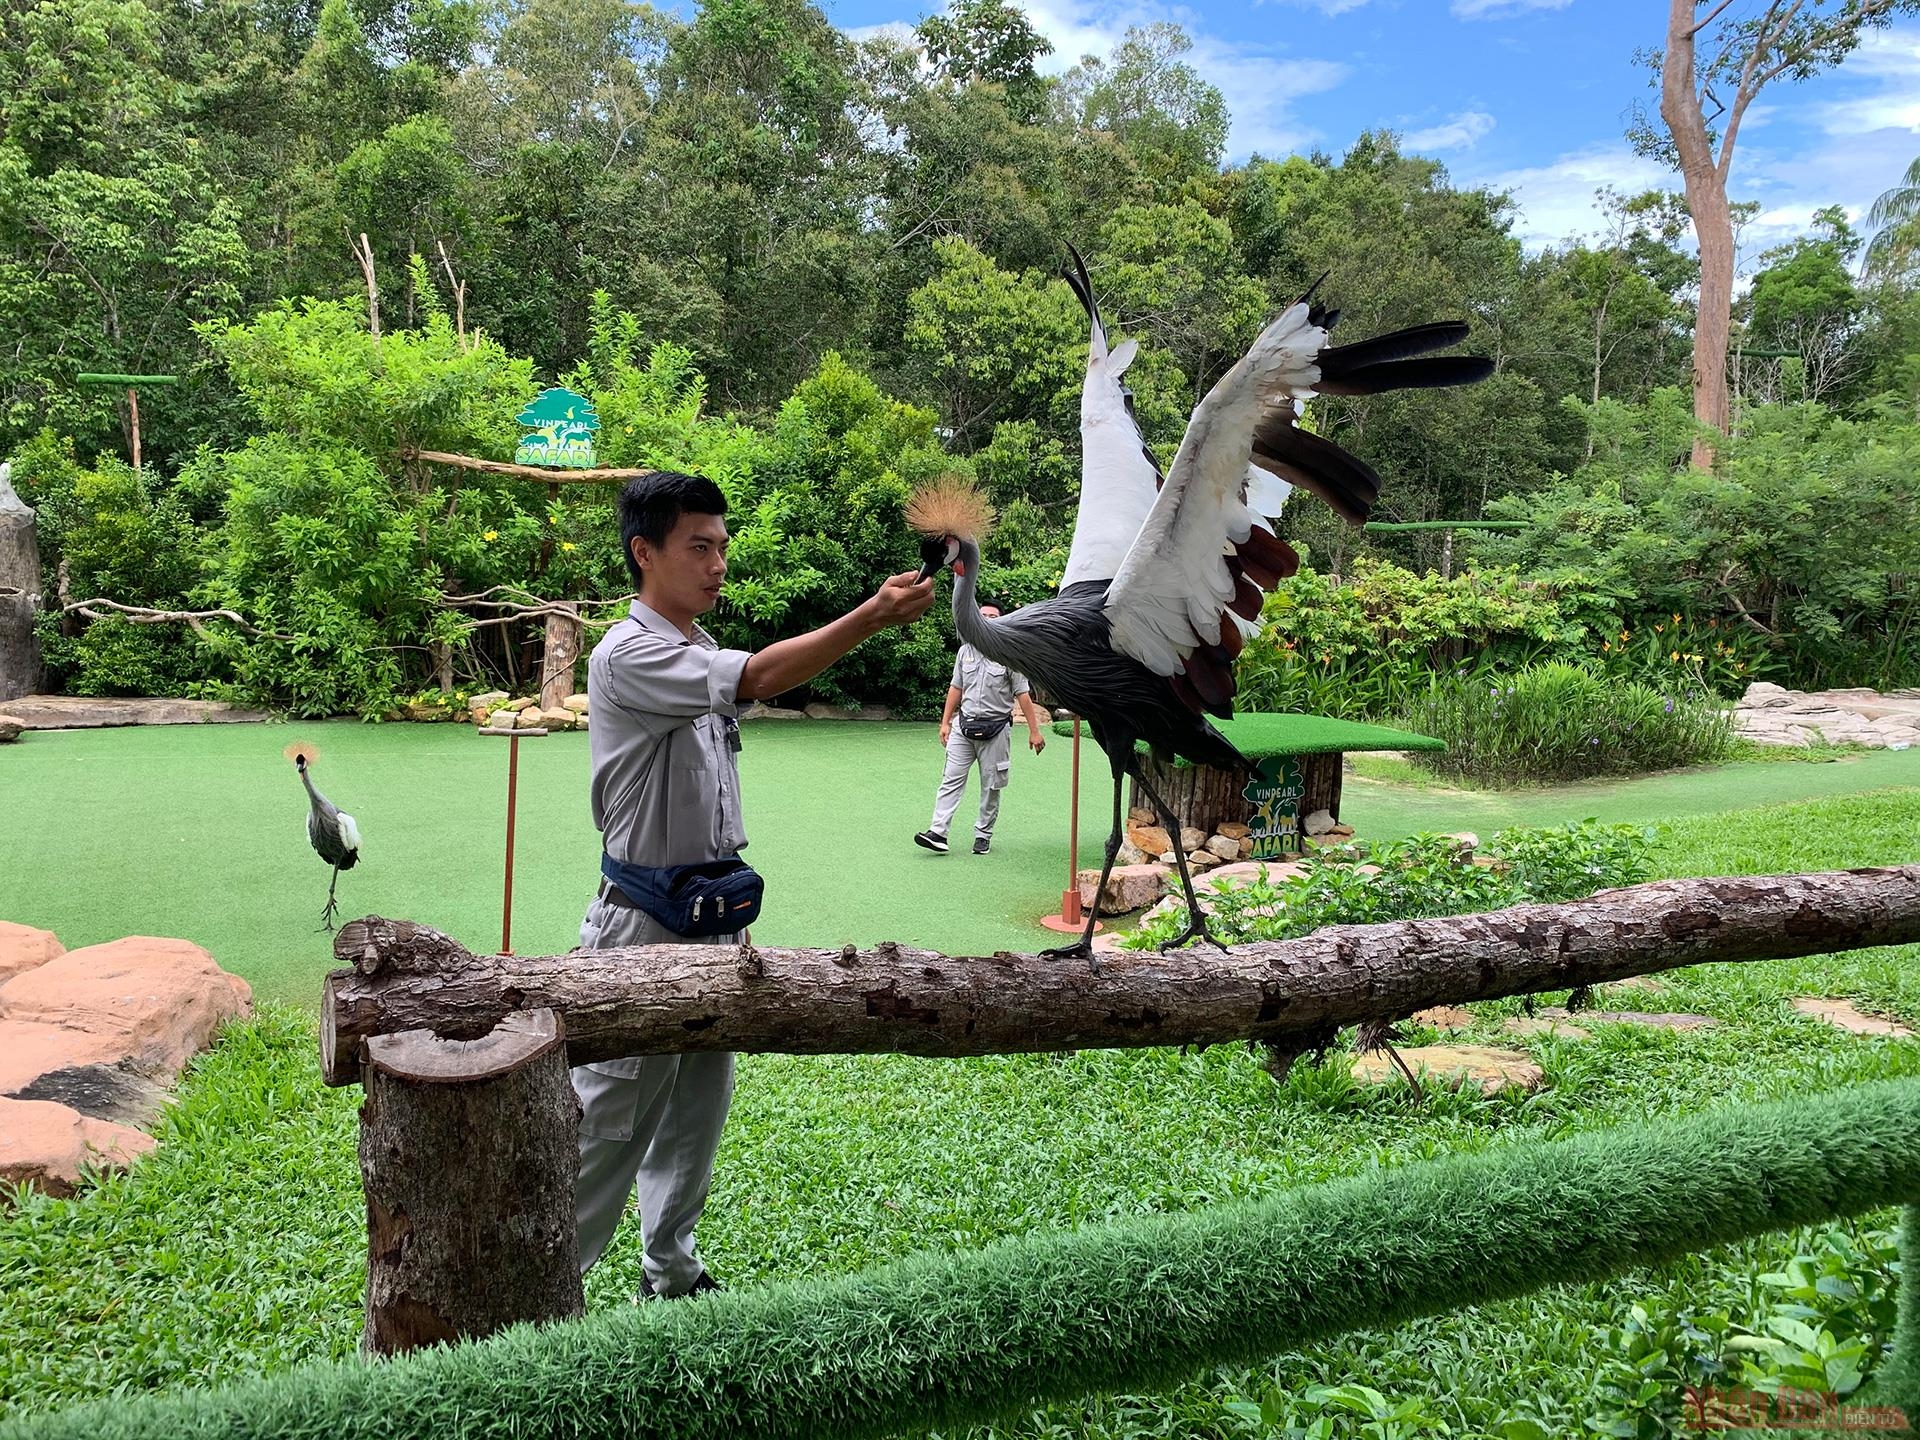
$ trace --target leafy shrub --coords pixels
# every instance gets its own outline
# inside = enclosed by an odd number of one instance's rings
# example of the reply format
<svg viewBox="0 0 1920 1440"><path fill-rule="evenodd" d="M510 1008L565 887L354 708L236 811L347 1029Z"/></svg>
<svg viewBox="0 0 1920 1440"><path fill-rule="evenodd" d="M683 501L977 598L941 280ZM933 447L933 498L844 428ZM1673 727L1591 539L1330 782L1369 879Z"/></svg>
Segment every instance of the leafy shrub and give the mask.
<svg viewBox="0 0 1920 1440"><path fill-rule="evenodd" d="M1510 676L1436 676L1397 718L1408 728L1444 741L1446 752L1420 752L1416 761L1442 775L1490 785L1520 784L1640 773L1717 760L1731 752L1733 741L1730 713L1698 686L1661 692L1640 682L1619 683L1584 667L1555 662L1530 667Z"/></svg>
<svg viewBox="0 0 1920 1440"><path fill-rule="evenodd" d="M1502 862L1490 865L1463 863L1461 842L1451 836L1423 834L1401 839L1360 842L1308 858L1305 873L1274 882L1264 870L1252 884L1213 887L1217 900L1208 926L1225 943L1299 938L1329 925L1374 923L1482 912L1525 903L1563 901L1645 880L1651 874L1651 829L1587 821L1555 827L1516 827L1495 834L1487 849ZM1126 948L1149 949L1183 932L1187 923L1185 906L1177 906L1154 917L1122 940ZM1369 872L1353 862L1363 860L1378 870Z"/></svg>

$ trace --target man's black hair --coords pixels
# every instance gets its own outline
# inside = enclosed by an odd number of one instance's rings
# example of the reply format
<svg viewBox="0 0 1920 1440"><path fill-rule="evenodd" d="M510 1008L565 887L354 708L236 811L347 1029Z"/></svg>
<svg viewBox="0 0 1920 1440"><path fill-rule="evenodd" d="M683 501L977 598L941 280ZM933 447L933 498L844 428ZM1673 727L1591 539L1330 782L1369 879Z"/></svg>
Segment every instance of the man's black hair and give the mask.
<svg viewBox="0 0 1920 1440"><path fill-rule="evenodd" d="M623 553L636 593L643 587L643 574L633 556L632 543L636 537L645 538L653 547L662 545L684 513L724 516L728 507L721 489L709 478L681 472L663 471L628 481L622 491L619 504Z"/></svg>

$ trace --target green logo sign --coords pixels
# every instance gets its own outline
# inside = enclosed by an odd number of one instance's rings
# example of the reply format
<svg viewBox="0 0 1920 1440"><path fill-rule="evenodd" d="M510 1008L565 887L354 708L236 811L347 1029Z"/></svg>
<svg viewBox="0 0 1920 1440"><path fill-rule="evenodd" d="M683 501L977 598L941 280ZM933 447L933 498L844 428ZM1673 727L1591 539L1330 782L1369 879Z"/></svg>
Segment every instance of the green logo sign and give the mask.
<svg viewBox="0 0 1920 1440"><path fill-rule="evenodd" d="M520 441L515 454L516 463L571 468L594 468L596 461L592 438L599 425L593 405L587 398L564 388L547 388L518 415L517 422L534 430Z"/></svg>
<svg viewBox="0 0 1920 1440"><path fill-rule="evenodd" d="M1260 761L1254 776L1243 790L1243 796L1256 807L1249 821L1253 860L1272 860L1289 853L1301 853L1304 841L1299 828L1299 804L1304 795L1303 771L1298 756L1270 756Z"/></svg>

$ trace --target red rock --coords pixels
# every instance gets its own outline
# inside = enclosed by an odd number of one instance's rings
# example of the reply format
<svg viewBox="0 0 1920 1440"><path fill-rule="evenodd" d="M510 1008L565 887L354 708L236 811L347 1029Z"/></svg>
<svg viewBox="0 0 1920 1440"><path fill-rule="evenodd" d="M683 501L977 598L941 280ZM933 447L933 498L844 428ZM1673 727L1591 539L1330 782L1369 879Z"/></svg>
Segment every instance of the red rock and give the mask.
<svg viewBox="0 0 1920 1440"><path fill-rule="evenodd" d="M244 981L221 970L203 948L180 939L133 937L66 953L0 985L0 1020L37 1022L89 1033L111 1043L128 1067L146 1075L172 1077L192 1055L207 1047L220 1024L250 1012L250 989Z"/></svg>
<svg viewBox="0 0 1920 1440"><path fill-rule="evenodd" d="M1416 1011L1410 1017L1412 1022L1446 1030L1470 1028L1475 1022L1475 1015L1459 1007L1442 1005Z"/></svg>
<svg viewBox="0 0 1920 1440"><path fill-rule="evenodd" d="M0 984L18 973L35 968L65 953L64 948L52 932L0 920Z"/></svg>
<svg viewBox="0 0 1920 1440"><path fill-rule="evenodd" d="M123 1126L86 1117L64 1105L49 1102L0 1098L0 1179L16 1185L30 1184L53 1196L70 1195L77 1189L83 1167L123 1169L137 1156L152 1150L156 1143L151 1136Z"/></svg>
<svg viewBox="0 0 1920 1440"><path fill-rule="evenodd" d="M1472 1083L1488 1096L1511 1087L1529 1092L1539 1089L1545 1080L1544 1070L1524 1053L1492 1047L1462 1045L1398 1048L1400 1057L1415 1075L1426 1075L1456 1090ZM1405 1083L1399 1069L1383 1050L1357 1056L1351 1065L1354 1078L1364 1083L1379 1084L1398 1080Z"/></svg>
<svg viewBox="0 0 1920 1440"><path fill-rule="evenodd" d="M1170 851L1172 847L1172 839L1164 828L1151 825L1135 825L1128 828L1127 838L1142 854L1157 856Z"/></svg>
<svg viewBox="0 0 1920 1440"><path fill-rule="evenodd" d="M122 1058L121 1046L111 1037L101 1037L47 1022L0 1019L0 1097L14 1094L49 1072L95 1065L113 1065Z"/></svg>

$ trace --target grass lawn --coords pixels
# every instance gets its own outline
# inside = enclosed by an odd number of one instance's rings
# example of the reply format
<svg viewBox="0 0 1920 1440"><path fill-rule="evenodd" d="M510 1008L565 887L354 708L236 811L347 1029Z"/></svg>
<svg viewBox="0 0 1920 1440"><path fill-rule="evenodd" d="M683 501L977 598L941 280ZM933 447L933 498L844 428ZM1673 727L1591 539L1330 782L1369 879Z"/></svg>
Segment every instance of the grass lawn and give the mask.
<svg viewBox="0 0 1920 1440"><path fill-rule="evenodd" d="M323 750L315 783L358 820L366 842L361 865L341 877L342 914L405 917L438 927L476 949L498 947L507 744L456 725L181 726L38 733L1 752L0 918L54 930L70 949L136 932L195 939L266 999L313 1008L332 957L328 937L315 932L329 874L305 841L305 795L281 750L294 737L313 737ZM932 724L791 721L749 725L741 761L752 859L768 878L768 905L754 937L765 943L837 945L891 939L967 954L1055 943L1034 919L1057 910L1066 881L1071 742L1055 736L1039 758L1018 745L992 855L931 855L910 842L927 821L943 758ZM1878 752L1829 764L1750 763L1624 782L1488 794L1348 780L1342 815L1363 834L1378 836L1583 819L1652 821L1920 782L1920 751ZM597 873L598 842L587 807L587 736L565 733L521 743L513 943L525 955L571 949ZM1088 742L1082 748L1081 863L1097 864L1110 792L1104 756ZM957 840L968 835L976 796L970 789L954 826Z"/></svg>
<svg viewBox="0 0 1920 1440"><path fill-rule="evenodd" d="M1359 1090L1305 1064L1278 1085L1239 1047L929 1061L900 1057L746 1057L701 1242L715 1270L735 1286L851 1271L916 1250L968 1248L1000 1236L1197 1206L1445 1154L1896 1075L1920 1076L1920 1042L1852 1037L1795 1014L1786 1001L1800 993L1844 997L1920 1029L1920 946L1676 973L1663 993L1603 992L1609 1008L1694 1010L1722 1023L1691 1034L1599 1024L1591 1041L1527 1040L1550 1084L1525 1100ZM354 1149L356 1093L319 1087L310 1015L272 1004L197 1063L154 1157L77 1202L30 1199L0 1222L0 1420L81 1398L228 1379L354 1351L366 1239ZM56 928L70 945L135 931L193 935L271 996L310 1005L328 949L311 931L327 878L301 834L302 796L280 751L289 727L211 727L34 737L0 757L10 851L0 872L0 916ZM1770 1293L1760 1281L1809 1236L1761 1241L1600 1285L1563 1289L1222 1369L1162 1395L1103 1397L1014 1417L977 1437L1255 1436L1288 1434L1254 1419L1263 1400L1307 1425L1310 1385L1359 1381L1412 1408L1398 1428L1364 1429L1357 1414L1330 1420L1324 1436L1575 1436L1639 1385L1631 1308L1757 1316ZM1067 746L1017 767L993 857L932 857L912 848L940 763L930 726L800 726L754 726L743 759L755 856L771 877L767 940L913 939L961 950L1031 944L1043 935L1025 920L1059 900ZM1347 815L1366 835L1575 817L1670 821L1657 858L1661 874L1747 873L1912 861L1920 850L1920 788L1920 761L1909 752L1829 765L1762 764L1599 787L1468 797L1380 784L1350 786ZM449 727L322 725L320 784L363 820L369 861L342 881L347 911L411 915L481 944L495 937L503 747ZM554 737L524 745L517 949L566 947L593 870L582 737ZM625 1303L639 1270L631 1225L588 1279L589 1307ZM1484 1042L1518 1003L1476 1006Z"/></svg>

